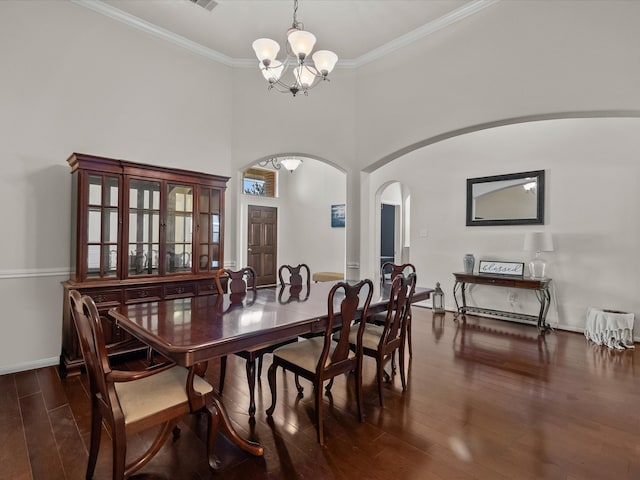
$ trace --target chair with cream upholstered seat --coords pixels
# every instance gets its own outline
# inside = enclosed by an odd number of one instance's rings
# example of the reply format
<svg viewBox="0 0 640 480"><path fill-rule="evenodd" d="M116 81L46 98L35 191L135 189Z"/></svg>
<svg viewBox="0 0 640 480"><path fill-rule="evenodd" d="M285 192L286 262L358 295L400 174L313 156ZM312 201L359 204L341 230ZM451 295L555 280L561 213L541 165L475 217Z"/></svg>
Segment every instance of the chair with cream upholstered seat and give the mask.
<svg viewBox="0 0 640 480"><path fill-rule="evenodd" d="M245 267L237 271L233 271L228 269L222 269L218 270L215 278L220 296L224 294L224 290L222 284L222 278L226 275L228 293L230 300L230 308L240 308L244 305L243 300L249 295L248 301L251 302L255 300L256 292L257 288L256 283L257 276L255 270L251 267ZM274 349L283 344L296 341L296 338L291 340L260 348L240 351L235 353L246 361L245 366L249 392L250 401L248 412L251 420L254 420L255 409L256 360L258 363L258 378L260 375L263 355L270 352ZM219 393L222 394L226 374L227 356L221 357L220 370Z"/></svg>
<svg viewBox="0 0 640 480"><path fill-rule="evenodd" d="M401 275L407 276L411 273L416 273L416 269L414 265L410 263L400 264L395 264L392 262L384 262L381 267L381 285L390 285L396 276ZM412 319L411 310L409 307L407 322L407 341L409 349L409 356L412 357L412 344L411 323ZM383 324L386 316L386 312L385 312L374 315L373 319L375 323Z"/></svg>
<svg viewBox="0 0 640 480"><path fill-rule="evenodd" d="M366 323L362 337L362 349L363 355L372 357L376 359L376 375L380 406L383 406L383 396L382 387L385 363L398 351L399 365L401 380L403 391L406 390L405 368L405 339L407 331L410 307L415 289L416 273L412 273L405 277L401 275L397 275L390 286L389 301L383 324ZM350 337L350 343L353 350L357 350L357 338L352 330Z"/></svg>
<svg viewBox="0 0 640 480"><path fill-rule="evenodd" d="M273 402L266 412L269 417L273 414L276 402L276 371L278 367L288 370L312 382L314 388L317 436L320 444L324 444L322 389L325 381L330 381L326 390L330 388L333 378L341 374L355 371L356 391L356 399L360 421L363 421L362 406L362 359L361 340L364 329L365 322L357 322L359 305L363 303L362 318L366 318L373 291L373 283L369 280L364 280L352 286L345 282L340 282L334 285L328 294L328 313L326 329L323 336L299 340L298 342L280 347L273 352L273 362L268 371L269 384ZM355 352L350 349L349 335L354 330L356 345ZM332 338L332 332L339 327L343 334L335 342ZM302 395L302 387L296 382L299 394ZM364 304L361 297L365 297ZM338 301L339 308L335 308Z"/></svg>
<svg viewBox="0 0 640 480"><path fill-rule="evenodd" d="M211 467L215 469L219 466L213 455L218 413L209 397L213 387L193 371L170 363L156 365L149 369L141 371L125 371L112 369L108 360L100 317L92 299L72 289L69 293L70 310L77 329L79 341L89 380L91 403L91 436L86 478L91 479L94 473L100 445L103 420L111 435L112 443L112 478L118 480L127 478L151 460L172 433L177 437L179 433L177 426L180 417L187 413L206 412L209 418L207 442L208 459ZM134 433L162 424L154 440L142 455L126 464L127 440ZM190 398L187 392L187 382L192 380L194 393Z"/></svg>

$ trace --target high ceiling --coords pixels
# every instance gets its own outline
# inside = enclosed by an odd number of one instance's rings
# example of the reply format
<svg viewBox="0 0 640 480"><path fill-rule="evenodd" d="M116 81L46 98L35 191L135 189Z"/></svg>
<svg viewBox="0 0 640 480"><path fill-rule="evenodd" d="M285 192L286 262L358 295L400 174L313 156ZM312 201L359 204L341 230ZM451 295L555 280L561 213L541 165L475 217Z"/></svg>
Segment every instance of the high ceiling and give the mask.
<svg viewBox="0 0 640 480"><path fill-rule="evenodd" d="M216 0L214 8L210 11L188 0L105 0L99 1L73 0L77 3L95 9L97 5L103 12L133 25L150 27L188 40L233 60L255 58L251 45L256 38L269 37L283 45L287 29L292 25L294 0ZM424 34L425 29L440 28L495 1L488 0L299 0L297 20L303 23L305 29L315 34L317 38L316 49L326 49L336 51L341 61L356 60L364 55L416 34L417 29Z"/></svg>

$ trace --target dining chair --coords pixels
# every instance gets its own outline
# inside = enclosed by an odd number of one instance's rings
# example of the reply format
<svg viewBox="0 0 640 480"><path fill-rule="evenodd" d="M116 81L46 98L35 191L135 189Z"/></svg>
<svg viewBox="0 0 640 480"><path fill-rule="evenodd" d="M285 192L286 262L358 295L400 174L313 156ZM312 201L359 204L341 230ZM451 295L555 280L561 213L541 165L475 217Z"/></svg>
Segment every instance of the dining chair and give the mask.
<svg viewBox="0 0 640 480"><path fill-rule="evenodd" d="M207 452L210 466L215 469L219 467L213 455L218 415L209 396L213 390L211 385L191 370L169 363L163 363L142 371L112 370L108 359L100 317L94 302L90 297L81 295L77 290L71 290L68 297L72 317L77 329L79 341L89 380L91 403L91 422L90 445L86 479L92 479L100 447L101 433L103 420L110 433L112 442L112 479L117 480L127 478L148 463L159 450L173 431L174 439L179 436L178 422L185 413L207 412L208 419ZM128 440L135 433L158 425L162 426L145 452L133 461L126 463ZM187 382L192 380L195 395L190 398L187 392Z"/></svg>
<svg viewBox="0 0 640 480"><path fill-rule="evenodd" d="M300 264L295 267L285 264L279 266L278 274L280 285L280 289L278 297L279 303L284 304L294 301L304 301L309 297L311 282L311 275L309 267L305 264ZM300 296L306 284L306 293L304 297ZM283 297L285 293L288 293L288 298ZM260 359L259 372L261 371L261 361Z"/></svg>
<svg viewBox="0 0 640 480"><path fill-rule="evenodd" d="M217 289L219 295L224 295L225 291L222 281L223 277L226 277L226 289L229 295L230 307L241 306L243 300L246 296L248 291L255 293L257 288L256 279L257 275L253 268L247 266L235 271L226 268L218 269L215 276L215 281ZM223 356L220 360L220 373L218 393L222 395L226 374L227 357ZM249 359L247 359L247 376L250 389L250 395L253 396L253 388L255 384L255 373L251 373L252 378L249 378ZM237 354L245 358L244 352L239 352Z"/></svg>
<svg viewBox="0 0 640 480"><path fill-rule="evenodd" d="M244 305L243 301L249 293L255 299L257 289L256 282L256 271L251 267L244 267L236 272L228 269L220 269L216 272L215 281L220 295L224 294L222 282L223 277L227 276L227 287L230 303L229 308L240 308ZM256 376L260 377L263 355L284 344L296 341L298 339L292 339L285 342L281 342L254 350L245 350L234 353L247 361L245 365L249 392L250 402L248 412L249 412L250 420L254 419L256 409L255 404L255 392ZM219 394L222 394L226 375L227 357L223 356L220 360L220 369ZM256 361L258 361L258 370L256 373Z"/></svg>
<svg viewBox="0 0 640 480"><path fill-rule="evenodd" d="M395 264L392 262L384 262L381 267L381 285L390 285L396 276L400 275L404 275L406 276L411 273L416 273L416 269L414 265L410 263L400 264ZM409 351L409 356L412 357L412 341L411 326L412 318L411 309L409 309L407 323L407 340ZM386 318L386 312L382 312L374 315L374 322L376 323L383 324Z"/></svg>
<svg viewBox="0 0 640 480"><path fill-rule="evenodd" d="M300 264L295 267L285 264L284 264L279 267L278 274L280 285L303 286L305 282L308 290L310 287L311 276L309 267L305 264Z"/></svg>
<svg viewBox="0 0 640 480"><path fill-rule="evenodd" d="M359 419L363 422L362 403L362 338L365 322L357 322L359 306L365 296L361 318L366 318L373 291L373 283L369 280L364 280L354 285L343 282L336 283L331 289L328 295L328 312L326 329L323 336L304 339L281 347L273 351L273 361L268 372L268 377L272 400L271 406L266 410L267 416L272 417L276 403L276 370L280 367L312 382L315 395L316 426L318 442L324 446L322 392L325 381L330 381L325 390L330 390L334 378L339 375L355 371L356 397ZM355 329L356 346L355 353L349 346L349 334ZM339 327L343 333L335 342L332 337L332 332ZM296 381L297 392L302 396L303 388ZM339 307L336 312L336 301L339 301Z"/></svg>
<svg viewBox="0 0 640 480"><path fill-rule="evenodd" d="M366 323L362 337L362 354L376 359L376 375L380 406L383 407L383 397L382 386L385 373L384 368L386 363L389 359L393 360L394 353L398 350L398 357L402 389L406 391L405 364L405 339L407 331L409 313L416 282L416 273L411 273L406 277L402 275L397 275L391 284L387 309L385 313L385 319L384 324ZM352 349L357 351L358 339L354 331L351 331L349 341Z"/></svg>

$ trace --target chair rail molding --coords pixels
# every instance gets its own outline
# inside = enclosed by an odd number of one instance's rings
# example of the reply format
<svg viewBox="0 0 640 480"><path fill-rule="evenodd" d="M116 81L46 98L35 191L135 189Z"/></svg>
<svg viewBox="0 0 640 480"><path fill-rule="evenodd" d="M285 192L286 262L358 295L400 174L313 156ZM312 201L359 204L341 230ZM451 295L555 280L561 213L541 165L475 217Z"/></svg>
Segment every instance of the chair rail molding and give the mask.
<svg viewBox="0 0 640 480"><path fill-rule="evenodd" d="M59 276L68 277L71 273L70 267L57 267L56 268L28 269L0 270L0 279L12 279L36 277L54 277Z"/></svg>

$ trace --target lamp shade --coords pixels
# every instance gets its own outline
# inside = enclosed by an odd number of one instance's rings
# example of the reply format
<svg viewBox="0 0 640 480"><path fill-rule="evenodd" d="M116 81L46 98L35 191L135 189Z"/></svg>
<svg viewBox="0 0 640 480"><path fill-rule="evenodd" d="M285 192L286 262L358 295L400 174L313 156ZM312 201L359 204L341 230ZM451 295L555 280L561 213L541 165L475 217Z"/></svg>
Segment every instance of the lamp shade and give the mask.
<svg viewBox="0 0 640 480"><path fill-rule="evenodd" d="M289 157L281 160L281 165L292 173L302 162L303 161L297 158Z"/></svg>
<svg viewBox="0 0 640 480"><path fill-rule="evenodd" d="M252 46L257 57L262 64L269 66L275 59L280 49L279 44L275 41L271 39L267 38L259 38L253 42Z"/></svg>
<svg viewBox="0 0 640 480"><path fill-rule="evenodd" d="M550 232L526 232L524 240L524 251L543 252L549 252L554 251L554 248L552 236Z"/></svg>
<svg viewBox="0 0 640 480"><path fill-rule="evenodd" d="M301 88L307 88L311 87L316 77L313 72L312 72L307 68L302 65L295 68L293 73L296 80L297 85Z"/></svg>
<svg viewBox="0 0 640 480"><path fill-rule="evenodd" d="M336 64L338 60L338 56L334 52L326 50L320 50L311 55L316 69L324 76L328 75L332 71Z"/></svg>
<svg viewBox="0 0 640 480"><path fill-rule="evenodd" d="M270 67L267 67L260 63L260 68L265 79L271 83L277 82L280 78L282 74L284 69L284 65L280 61L276 60L271 63Z"/></svg>
<svg viewBox="0 0 640 480"><path fill-rule="evenodd" d="M311 53L316 41L316 37L312 33L302 30L295 29L291 31L288 36L288 41L292 51L297 57L303 59Z"/></svg>

